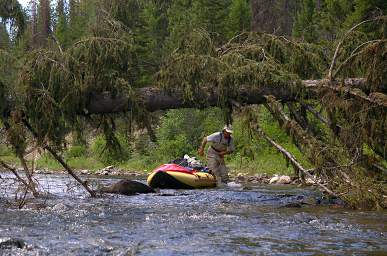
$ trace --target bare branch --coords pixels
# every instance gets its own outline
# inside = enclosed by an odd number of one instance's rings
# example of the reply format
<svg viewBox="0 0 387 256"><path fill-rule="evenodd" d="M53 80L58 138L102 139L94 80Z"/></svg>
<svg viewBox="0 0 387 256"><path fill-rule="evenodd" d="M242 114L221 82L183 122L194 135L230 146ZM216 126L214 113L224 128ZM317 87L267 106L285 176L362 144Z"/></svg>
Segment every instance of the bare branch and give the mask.
<svg viewBox="0 0 387 256"><path fill-rule="evenodd" d="M378 20L386 20L387 18L387 16L379 16L372 19L366 20L365 20L357 24L350 29L345 33L343 37L338 44L335 50L335 51L330 67L328 75L328 78L331 82L334 78L332 75L334 67L335 66L339 51L341 46L344 42L347 36L360 26L366 23Z"/></svg>

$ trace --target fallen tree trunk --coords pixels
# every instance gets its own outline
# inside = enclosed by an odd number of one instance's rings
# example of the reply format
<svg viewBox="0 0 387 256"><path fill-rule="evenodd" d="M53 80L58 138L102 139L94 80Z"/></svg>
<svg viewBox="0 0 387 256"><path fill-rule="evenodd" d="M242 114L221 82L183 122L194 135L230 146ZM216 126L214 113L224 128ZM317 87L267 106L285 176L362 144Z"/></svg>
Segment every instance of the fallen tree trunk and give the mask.
<svg viewBox="0 0 387 256"><path fill-rule="evenodd" d="M160 110L183 108L204 108L219 105L219 100L221 97L221 92L217 91L210 87L198 93L195 97L206 104L198 104L195 100L189 101L185 99L183 92L168 92L156 87L145 87L143 88L138 88L136 92L138 99L142 99L143 106L147 111L152 112ZM295 101L303 94L300 90L293 90L288 86L282 86L269 85L254 88L246 87L239 88L235 99L242 104L263 104L266 102L265 95L271 95L282 102ZM87 107L83 110L85 114L102 114L126 112L133 108L133 103L131 103L129 98L125 95L113 97L109 92L99 94L95 94L91 95ZM321 80L303 80L300 89L305 89L305 92L312 97L317 95L316 92L321 86L328 86L334 88L334 85L339 85L339 83L331 82L326 79ZM366 83L365 79L358 78L346 79L343 84L347 87L360 88L365 87ZM369 101L372 103L375 101Z"/></svg>

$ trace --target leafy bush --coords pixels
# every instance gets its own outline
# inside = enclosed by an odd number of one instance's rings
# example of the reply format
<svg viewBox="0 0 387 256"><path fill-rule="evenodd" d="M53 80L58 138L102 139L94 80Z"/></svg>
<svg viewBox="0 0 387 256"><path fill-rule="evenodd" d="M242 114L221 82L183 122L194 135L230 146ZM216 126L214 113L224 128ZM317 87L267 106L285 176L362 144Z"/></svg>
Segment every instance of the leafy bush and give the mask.
<svg viewBox="0 0 387 256"><path fill-rule="evenodd" d="M130 147L127 142L126 137L120 134L115 134L119 145L114 148L107 147L106 139L102 135L98 135L95 139L92 145L91 150L95 158L96 158L101 162L108 165L116 164L121 163L129 159L130 155Z"/></svg>
<svg viewBox="0 0 387 256"><path fill-rule="evenodd" d="M69 158L82 157L87 155L87 150L86 146L82 145L75 145L66 151L66 158L69 159Z"/></svg>
<svg viewBox="0 0 387 256"><path fill-rule="evenodd" d="M156 134L158 139L158 145L153 153L156 158L163 161L181 157L185 154L195 155L203 137L220 130L224 126L223 115L220 109L216 108L212 108L204 110L190 109L170 110L161 118L161 122Z"/></svg>
<svg viewBox="0 0 387 256"><path fill-rule="evenodd" d="M155 151L155 156L159 159L165 161L169 161L169 160L181 157L185 154L189 154L193 153L194 149L192 142L190 142L189 138L182 134L177 134L173 139L169 139L167 140L163 139L159 141L159 145Z"/></svg>

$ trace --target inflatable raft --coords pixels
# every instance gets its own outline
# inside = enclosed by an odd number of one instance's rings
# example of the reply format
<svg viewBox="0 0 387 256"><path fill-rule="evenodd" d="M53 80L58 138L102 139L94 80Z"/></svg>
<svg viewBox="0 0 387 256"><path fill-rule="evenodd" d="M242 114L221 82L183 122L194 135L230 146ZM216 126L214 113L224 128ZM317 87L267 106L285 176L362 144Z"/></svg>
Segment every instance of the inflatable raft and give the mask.
<svg viewBox="0 0 387 256"><path fill-rule="evenodd" d="M156 169L148 176L147 181L149 186L153 188L170 189L186 189L205 188L216 187L216 181L215 177L211 174L194 170L189 169L176 164L164 164Z"/></svg>

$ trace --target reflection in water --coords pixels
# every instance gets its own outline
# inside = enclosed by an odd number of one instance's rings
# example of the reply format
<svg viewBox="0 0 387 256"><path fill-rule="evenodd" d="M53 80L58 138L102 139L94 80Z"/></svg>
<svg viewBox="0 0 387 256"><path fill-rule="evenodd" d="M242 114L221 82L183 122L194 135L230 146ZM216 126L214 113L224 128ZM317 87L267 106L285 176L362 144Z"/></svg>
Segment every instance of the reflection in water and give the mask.
<svg viewBox="0 0 387 256"><path fill-rule="evenodd" d="M258 255L262 254L291 255L310 255L333 254L346 255L376 253L387 253L387 245L385 241L387 217L385 212L366 212L353 211L327 206L311 206L305 205L301 208L289 208L281 207L296 202L309 201L319 195L311 190L285 186L272 187L264 186L254 187L250 190L217 189L184 191L163 190L161 194L151 194L128 197L124 196L110 195L95 199L90 198L67 177L59 175L39 176L40 185L52 196L29 205L30 209L17 210L4 207L5 201L13 192L2 190L0 205L0 238L11 237L24 239L28 245L26 249L0 250L0 254L39 255L217 255ZM105 184L115 182L111 179L99 179L98 181ZM31 205L47 206L40 209Z"/></svg>

